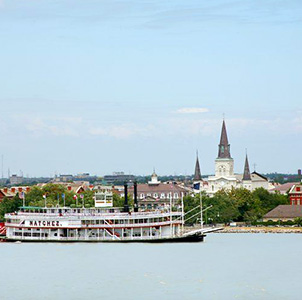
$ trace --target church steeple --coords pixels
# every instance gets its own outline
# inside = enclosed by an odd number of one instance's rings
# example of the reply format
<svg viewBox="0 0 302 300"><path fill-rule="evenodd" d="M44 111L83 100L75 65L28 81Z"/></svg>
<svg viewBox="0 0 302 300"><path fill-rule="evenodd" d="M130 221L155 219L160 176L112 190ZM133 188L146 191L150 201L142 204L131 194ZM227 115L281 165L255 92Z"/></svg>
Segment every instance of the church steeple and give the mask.
<svg viewBox="0 0 302 300"><path fill-rule="evenodd" d="M230 145L228 141L227 133L226 128L225 121L223 120L221 135L220 141L218 154L218 158L231 158L230 151Z"/></svg>
<svg viewBox="0 0 302 300"><path fill-rule="evenodd" d="M248 158L246 153L245 165L244 168L243 181L246 181L251 180L251 176L250 172Z"/></svg>
<svg viewBox="0 0 302 300"><path fill-rule="evenodd" d="M198 151L196 154L196 161L195 170L194 177L194 181L198 181L202 180L201 174L199 161L198 156Z"/></svg>

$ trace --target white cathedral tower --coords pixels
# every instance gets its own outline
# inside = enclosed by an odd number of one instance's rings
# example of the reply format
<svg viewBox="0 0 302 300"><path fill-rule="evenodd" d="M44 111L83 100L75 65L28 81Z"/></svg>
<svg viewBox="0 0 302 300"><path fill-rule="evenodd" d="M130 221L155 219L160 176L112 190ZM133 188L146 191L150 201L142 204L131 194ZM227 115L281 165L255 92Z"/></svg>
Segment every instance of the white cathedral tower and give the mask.
<svg viewBox="0 0 302 300"><path fill-rule="evenodd" d="M218 146L218 156L215 161L215 176L210 176L208 179L208 193L215 193L222 188L226 189L230 189L232 187L236 187L237 183L237 179L234 173L234 161L230 153L230 145L228 141L227 133L226 128L225 121L223 120L220 142Z"/></svg>
<svg viewBox="0 0 302 300"><path fill-rule="evenodd" d="M229 145L226 129L225 121L223 120L220 142L218 146L218 156L216 160L215 161L215 176L218 177L227 177L234 176L234 161L230 153L230 143Z"/></svg>

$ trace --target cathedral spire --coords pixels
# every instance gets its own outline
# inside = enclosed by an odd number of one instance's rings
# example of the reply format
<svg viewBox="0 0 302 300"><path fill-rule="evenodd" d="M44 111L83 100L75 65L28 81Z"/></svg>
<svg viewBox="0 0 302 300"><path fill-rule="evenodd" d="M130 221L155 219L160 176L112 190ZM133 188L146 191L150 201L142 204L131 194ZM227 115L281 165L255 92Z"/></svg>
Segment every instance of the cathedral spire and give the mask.
<svg viewBox="0 0 302 300"><path fill-rule="evenodd" d="M198 150L196 153L196 161L195 170L194 177L194 181L198 181L202 180L201 175L200 166L198 156Z"/></svg>
<svg viewBox="0 0 302 300"><path fill-rule="evenodd" d="M251 176L250 172L248 158L246 153L246 156L244 170L243 178L244 182L246 180L251 180Z"/></svg>
<svg viewBox="0 0 302 300"><path fill-rule="evenodd" d="M226 128L225 121L223 120L221 135L219 147L218 158L231 158L230 151L230 145L228 141L227 133Z"/></svg>

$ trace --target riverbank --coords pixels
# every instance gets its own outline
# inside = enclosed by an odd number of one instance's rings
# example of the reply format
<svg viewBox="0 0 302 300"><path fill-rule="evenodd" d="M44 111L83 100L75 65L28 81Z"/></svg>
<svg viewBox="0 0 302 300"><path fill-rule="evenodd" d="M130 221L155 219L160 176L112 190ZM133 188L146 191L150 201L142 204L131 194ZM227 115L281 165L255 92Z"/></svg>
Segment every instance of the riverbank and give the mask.
<svg viewBox="0 0 302 300"><path fill-rule="evenodd" d="M240 227L234 227L226 226L221 230L216 233L302 233L302 227L272 227L260 226Z"/></svg>

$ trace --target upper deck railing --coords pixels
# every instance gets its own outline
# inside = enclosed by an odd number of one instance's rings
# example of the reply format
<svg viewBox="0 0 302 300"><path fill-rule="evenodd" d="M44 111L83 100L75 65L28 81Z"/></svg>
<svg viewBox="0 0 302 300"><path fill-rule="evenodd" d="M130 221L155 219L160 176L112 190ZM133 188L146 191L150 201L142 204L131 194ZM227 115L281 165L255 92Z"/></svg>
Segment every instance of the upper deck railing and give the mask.
<svg viewBox="0 0 302 300"><path fill-rule="evenodd" d="M159 211L141 212L132 212L128 213L118 212L110 212L106 211L100 212L90 212L86 211L80 212L60 212L62 213L54 212L55 213L26 212L18 211L20 212L6 214L5 217L7 219L32 219L33 217L41 219L51 219L58 218L70 220L71 219L75 220L84 219L82 220L89 219L105 219L103 220L112 219L144 219L151 218L170 217L168 216L176 217L181 216L181 212L165 212L158 210Z"/></svg>

